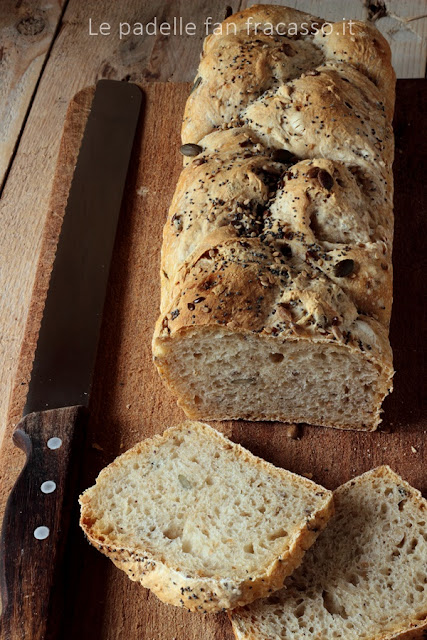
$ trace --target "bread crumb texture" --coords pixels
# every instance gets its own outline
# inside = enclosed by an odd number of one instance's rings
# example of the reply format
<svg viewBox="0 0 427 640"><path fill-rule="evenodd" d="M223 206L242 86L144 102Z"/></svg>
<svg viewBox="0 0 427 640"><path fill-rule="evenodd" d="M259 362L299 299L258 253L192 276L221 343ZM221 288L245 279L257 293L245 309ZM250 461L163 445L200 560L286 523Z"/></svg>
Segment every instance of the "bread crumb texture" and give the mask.
<svg viewBox="0 0 427 640"><path fill-rule="evenodd" d="M265 462L205 424L187 422L139 444L118 458L101 472L95 485L81 495L81 525L90 542L106 555L132 579L151 589L163 601L200 612L212 612L249 603L282 587L285 579L301 561L304 553L312 544L332 514L332 493L315 483Z"/></svg>
<svg viewBox="0 0 427 640"><path fill-rule="evenodd" d="M425 638L427 633L427 503L419 492L406 483L388 467L379 467L343 485L334 493L336 513L316 543L306 555L302 564L286 581L284 589L247 607L236 610L231 617L236 640L318 640L322 639L363 640L384 640Z"/></svg>
<svg viewBox="0 0 427 640"><path fill-rule="evenodd" d="M187 101L182 129L184 164L164 227L161 272L161 310L153 340L154 361L161 376L190 418L276 420L371 430L379 425L382 400L392 388L393 365L388 333L392 299L393 184L392 165L394 150L392 123L395 79L388 44L374 26L353 21L351 35L343 22L336 23L331 31L295 36L272 34L264 25L315 23L323 21L284 6L254 6L227 19L236 25L236 33L227 30L207 37L194 87ZM259 24L256 33L247 30L248 18Z"/></svg>

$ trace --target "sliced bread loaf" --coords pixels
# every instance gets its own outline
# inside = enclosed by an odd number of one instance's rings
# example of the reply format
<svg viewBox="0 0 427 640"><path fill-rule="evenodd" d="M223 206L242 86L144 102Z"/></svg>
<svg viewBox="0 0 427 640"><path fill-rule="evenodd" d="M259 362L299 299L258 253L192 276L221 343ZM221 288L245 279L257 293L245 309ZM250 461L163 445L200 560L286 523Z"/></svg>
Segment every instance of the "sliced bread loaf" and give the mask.
<svg viewBox="0 0 427 640"><path fill-rule="evenodd" d="M96 483L81 496L81 525L90 542L106 555L132 579L151 589L162 601L196 611L211 612L243 605L282 587L284 580L300 563L304 553L311 545L332 514L332 493L311 481L274 466L255 456L206 424L186 422L139 444L118 458L100 473Z"/></svg>
<svg viewBox="0 0 427 640"><path fill-rule="evenodd" d="M234 612L230 615L237 640L324 640L328 639L357 640L388 640L426 637L427 619L427 501L388 467L384 466L364 474L339 488L334 494L336 513L318 541L306 555L302 564L285 583L285 588L270 597Z"/></svg>
<svg viewBox="0 0 427 640"><path fill-rule="evenodd" d="M382 400L392 389L393 363L388 335L392 298L393 180L392 165L394 150L392 126L395 86L389 44L373 25L354 21L323 24L321 19L284 6L259 4L230 16L217 31L206 38L196 80L186 105L182 130L183 154L187 154L164 227L161 266L161 307L153 338L153 357L159 374L189 418L203 420L243 419L300 422L346 429L375 430L380 422Z"/></svg>

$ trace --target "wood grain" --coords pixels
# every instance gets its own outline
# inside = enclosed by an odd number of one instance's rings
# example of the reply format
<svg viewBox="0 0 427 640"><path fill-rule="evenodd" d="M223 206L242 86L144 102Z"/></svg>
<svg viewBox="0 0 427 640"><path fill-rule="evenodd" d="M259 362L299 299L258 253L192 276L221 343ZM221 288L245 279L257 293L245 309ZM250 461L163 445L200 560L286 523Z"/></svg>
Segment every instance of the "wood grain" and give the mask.
<svg viewBox="0 0 427 640"><path fill-rule="evenodd" d="M183 414L161 384L151 360L151 338L159 302L158 270L161 233L182 160L178 152L181 115L189 89L187 84L152 83L146 86L146 112L138 131L115 247L91 402L88 443L83 456L82 488L92 484L98 472L116 456L138 441L182 420ZM302 425L299 439L287 439L283 425L272 423L225 422L214 424L232 438L273 463L312 476L314 480L331 488L372 467L386 462L415 486L426 492L425 458L427 421L423 393L423 310L421 292L426 196L422 171L422 157L418 138L425 119L422 106L427 96L425 82L407 81L398 83L397 111L395 120L396 144L395 178L396 182L395 295L391 332L396 367L395 390L386 403L383 429L375 433L345 432ZM232 634L226 616L202 616L164 605L143 588L132 582L84 540L75 520L68 550L66 609L60 638L152 640L231 640ZM53 259L55 243L73 166L92 95L89 90L80 93L70 107L52 199L44 243L44 259L39 268L40 284L36 291L19 372L14 391L10 422L15 421L22 409L41 309L40 301L47 287L46 274ZM5 448L0 459L1 482L6 489L10 485L16 452Z"/></svg>
<svg viewBox="0 0 427 640"><path fill-rule="evenodd" d="M0 190L16 145L41 72L51 44L54 38L57 25L60 20L65 0L57 0L48 5L40 0L19 2L15 0L4 0L0 5L0 70L1 74L0 91Z"/></svg>
<svg viewBox="0 0 427 640"><path fill-rule="evenodd" d="M69 522L75 506L75 485L78 475L80 454L83 444L88 411L84 408L77 406L29 414L22 419L14 433L14 443L26 453L26 464L9 498L2 528L1 551L2 562L0 578L3 609L0 621L0 639L5 640L22 640L27 637L33 640L57 639L63 601L62 561L67 539ZM41 527L47 528L48 535L44 538L36 538L36 531ZM49 491L43 490L43 485L48 482L56 484ZM60 439L56 447L49 446L51 439Z"/></svg>
<svg viewBox="0 0 427 640"><path fill-rule="evenodd" d="M44 304L62 221L62 217L66 202L85 122L88 115L91 101L87 96L77 96L66 122L60 148L61 161L57 168L55 189L52 195L41 242L40 257L31 299L28 303L28 310L25 315L26 323L26 330L19 353L19 360L9 405L9 413L2 426L5 435L0 450L0 513L3 514L7 498L24 462L24 454L14 446L11 438L14 427L20 420L24 406L28 385ZM4 331L0 345L7 349L6 341L8 334ZM15 315L9 319L10 325L19 320ZM25 322L24 318L20 318L20 323ZM12 299L8 305L14 304Z"/></svg>

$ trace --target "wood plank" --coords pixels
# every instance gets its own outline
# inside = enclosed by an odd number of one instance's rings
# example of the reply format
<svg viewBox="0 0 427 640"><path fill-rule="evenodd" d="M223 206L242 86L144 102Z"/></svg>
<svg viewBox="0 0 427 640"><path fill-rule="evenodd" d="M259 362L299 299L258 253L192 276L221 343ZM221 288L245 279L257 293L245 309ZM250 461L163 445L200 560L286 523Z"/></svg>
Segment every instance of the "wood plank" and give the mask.
<svg viewBox="0 0 427 640"><path fill-rule="evenodd" d="M184 416L163 387L151 362L151 335L158 311L159 295L158 269L162 227L182 162L178 152L181 115L190 85L155 83L146 86L146 114L138 132L115 249L92 396L88 443L83 455L82 489L92 484L99 470L120 453L141 439L180 421ZM399 81L395 123L396 141L395 181L396 236L394 249L395 295L391 332L396 367L395 390L386 403L384 427L376 433L347 432L303 425L300 440L287 439L282 425L275 423L223 422L215 425L232 438L273 463L300 473L312 474L314 480L333 488L351 477L380 464L388 463L415 486L426 492L425 458L427 421L423 393L422 355L424 351L421 270L426 223L425 218L426 194L420 174L424 160L418 142L418 133L425 119L422 108L426 98L426 86L424 82ZM66 578L66 613L61 637L67 640L72 638L110 640L121 638L144 640L232 640L231 628L225 615L196 615L161 603L145 589L131 581L85 541L77 526L77 510L73 517L72 541L67 551L69 562ZM79 95L70 113L56 183L55 206L50 209L43 250L44 262L39 269L40 283L34 300L18 377L14 391L12 421L17 419L25 400L26 386L42 308L40 301L47 288L46 274L51 263L72 171L92 94L87 91ZM5 448L0 463L0 485L8 486L16 453Z"/></svg>
<svg viewBox="0 0 427 640"><path fill-rule="evenodd" d="M2 124L0 131L0 190L12 157L28 110L57 27L66 0L57 0L48 5L40 0L20 2L13 0L4 0L0 5L0 68L1 72L0 95L0 120Z"/></svg>
<svg viewBox="0 0 427 640"><path fill-rule="evenodd" d="M427 3L423 0L413 0L409 2L401 2L401 0L387 0L387 16L376 21L376 25L390 43L392 50L392 61L398 77L403 78L409 78L426 77L427 32Z"/></svg>

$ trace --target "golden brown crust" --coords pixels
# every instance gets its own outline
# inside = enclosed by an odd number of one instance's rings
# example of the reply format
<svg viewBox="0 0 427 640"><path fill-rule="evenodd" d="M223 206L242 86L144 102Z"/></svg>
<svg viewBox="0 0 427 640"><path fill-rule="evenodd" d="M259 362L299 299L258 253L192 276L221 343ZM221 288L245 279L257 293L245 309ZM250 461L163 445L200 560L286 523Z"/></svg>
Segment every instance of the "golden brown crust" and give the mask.
<svg viewBox="0 0 427 640"><path fill-rule="evenodd" d="M216 127L230 121L254 98L276 85L300 76L304 69L311 70L319 64L336 63L347 70L351 67L367 77L379 90L383 98L389 120L393 117L395 75L391 62L391 52L387 41L373 25L357 21L342 21L334 24L323 33L319 30L324 20L290 8L271 5L256 5L231 16L223 24L222 32L205 38L202 57L197 77L203 79L189 97L185 110L182 133L183 142L198 142ZM271 25L281 33L291 32L291 36L271 35ZM218 60L227 72L216 73ZM314 32L302 36L294 34L293 24L297 26L297 33ZM247 65L242 62L242 54L251 64ZM252 28L256 22L257 26L256 34ZM290 45L283 49L283 43Z"/></svg>
<svg viewBox="0 0 427 640"><path fill-rule="evenodd" d="M427 623L423 624L423 625L408 631L403 632L403 633L393 637L392 640L416 640L423 639L427 638Z"/></svg>
<svg viewBox="0 0 427 640"><path fill-rule="evenodd" d="M232 121L248 103L274 85L274 81L285 82L301 72L299 64L282 49L283 38L279 37L275 38L263 33L263 28L273 24L294 22L300 30L301 24L322 23L320 19L312 17L307 14L285 7L258 5L233 15L223 23L222 33L210 35L205 40L197 77L203 80L190 95L185 110L182 131L183 142L197 142L214 129ZM321 52L307 50L308 64L314 65L321 60ZM258 25L256 36L248 30L247 20L253 18ZM223 69L216 73L218 60ZM295 43L296 48L300 48L300 43Z"/></svg>
<svg viewBox="0 0 427 640"><path fill-rule="evenodd" d="M167 385L175 387L161 354L163 344L179 338L186 329L219 325L231 331L247 332L282 339L341 342L349 349L361 351L378 366L381 391L368 428L375 428L379 421L380 402L391 388L392 359L388 336L392 297L393 184L392 180L393 142L391 123L394 105L394 76L388 44L375 28L360 22L345 25L336 22L331 34L320 32L290 37L259 31L268 24L322 24L319 19L285 7L263 5L253 7L230 17L223 25L236 24L236 33L221 32L206 39L197 82L187 102L182 131L183 142L200 144L201 152L194 158L185 160L164 230L162 254L162 303L153 343L154 359ZM181 404L189 415L198 415L196 408L181 398ZM249 17L259 24L257 34L246 31Z"/></svg>
<svg viewBox="0 0 427 640"><path fill-rule="evenodd" d="M349 64L372 81L378 89L384 102L388 118L391 120L394 112L396 75L391 64L391 52L388 42L380 32L371 24L353 20L351 28L353 35L350 35L349 31L342 32L341 23L336 23L332 34L328 36L317 34L315 39L323 49L326 59L336 59L340 62ZM350 25L348 21L344 22L350 30Z"/></svg>

